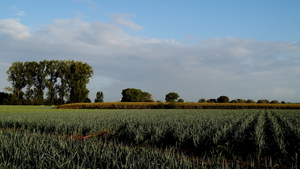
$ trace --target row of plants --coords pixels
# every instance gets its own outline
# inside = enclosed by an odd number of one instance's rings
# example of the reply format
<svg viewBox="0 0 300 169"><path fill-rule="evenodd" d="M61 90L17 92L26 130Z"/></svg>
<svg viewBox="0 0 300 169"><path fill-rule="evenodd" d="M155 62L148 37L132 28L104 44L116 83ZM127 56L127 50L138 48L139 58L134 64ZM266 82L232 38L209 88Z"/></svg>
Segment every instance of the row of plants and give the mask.
<svg viewBox="0 0 300 169"><path fill-rule="evenodd" d="M192 103L186 102L188 103L176 102L106 102L102 103L80 103L64 104L57 107L60 109L300 109L300 104L298 103L277 104L271 103Z"/></svg>
<svg viewBox="0 0 300 169"><path fill-rule="evenodd" d="M63 169L84 168L133 168L131 169L140 168L198 168L200 164L197 162L191 162L186 157L175 154L173 150L168 150L163 153L160 153L150 148L136 147L127 147L117 142L111 142L109 143L104 140L96 140L82 141L80 142L71 140L67 141L63 138L54 137L50 135L37 133L36 132L30 133L15 131L2 131L0 133L0 168L20 168L24 169L29 168L34 168L38 169L43 168L59 168Z"/></svg>
<svg viewBox="0 0 300 169"><path fill-rule="evenodd" d="M251 167L264 166L272 167L276 166L292 168L299 165L298 155L300 151L300 117L297 110L266 110L262 109L244 110L134 110L85 110L51 109L47 107L1 107L0 120L0 153L0 168L11 168L12 165L27 169L29 165L44 168L79 168L171 168L185 168L216 167L233 168L245 166ZM38 159L42 162L38 164L33 159Z"/></svg>

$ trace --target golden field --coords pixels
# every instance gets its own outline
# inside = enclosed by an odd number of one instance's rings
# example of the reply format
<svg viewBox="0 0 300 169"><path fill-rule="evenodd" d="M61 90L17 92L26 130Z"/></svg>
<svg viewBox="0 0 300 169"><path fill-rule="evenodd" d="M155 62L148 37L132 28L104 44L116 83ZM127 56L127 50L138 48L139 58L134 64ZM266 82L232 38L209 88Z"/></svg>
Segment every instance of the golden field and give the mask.
<svg viewBox="0 0 300 169"><path fill-rule="evenodd" d="M280 104L268 103L191 103L193 102L182 103L174 102L176 103L160 102L105 102L103 103L80 103L64 104L57 107L60 109L300 109L300 104L298 103L289 103L285 104L279 103Z"/></svg>

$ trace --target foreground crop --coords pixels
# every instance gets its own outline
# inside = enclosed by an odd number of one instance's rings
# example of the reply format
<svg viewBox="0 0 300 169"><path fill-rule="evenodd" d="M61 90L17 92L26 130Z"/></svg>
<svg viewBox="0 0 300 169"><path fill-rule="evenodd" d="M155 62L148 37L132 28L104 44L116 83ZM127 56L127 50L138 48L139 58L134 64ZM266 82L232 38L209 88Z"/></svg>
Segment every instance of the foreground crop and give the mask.
<svg viewBox="0 0 300 169"><path fill-rule="evenodd" d="M170 110L60 110L44 107L11 109L14 107L0 107L4 113L0 113L0 168L11 168L15 167L24 168L133 168L224 168L245 168L250 167L263 168L268 167L295 168L299 166L300 140L300 115L297 110Z"/></svg>

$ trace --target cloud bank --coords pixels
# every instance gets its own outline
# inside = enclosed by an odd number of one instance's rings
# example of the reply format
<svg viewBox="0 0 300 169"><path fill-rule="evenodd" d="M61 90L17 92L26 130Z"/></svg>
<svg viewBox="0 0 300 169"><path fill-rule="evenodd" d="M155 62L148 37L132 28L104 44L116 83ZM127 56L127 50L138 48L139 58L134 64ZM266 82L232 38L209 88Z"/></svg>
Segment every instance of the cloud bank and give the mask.
<svg viewBox="0 0 300 169"><path fill-rule="evenodd" d="M277 41L258 41L250 39L240 39L232 37L207 39L196 43L185 43L170 39L164 39L137 37L131 35L122 29L123 25L136 31L144 28L132 22L128 14L114 14L112 23L96 22L87 22L79 18L71 19L58 19L51 25L45 25L33 31L17 19L6 19L0 21L0 75L5 81L7 77L5 73L12 62L21 61L35 61L56 59L61 60L77 60L89 63L93 67L94 75L89 85L91 100L97 91L104 91L105 101L118 101L121 97L121 91L126 88L138 88L153 94L155 100L164 100L165 95L170 92L176 92L186 101L196 102L201 98L216 98L222 95L227 95L231 99L239 98L256 100L261 99L280 100L295 102L300 102L299 88L300 62L300 44L296 42L289 43ZM1 89L7 86L8 82L0 82Z"/></svg>

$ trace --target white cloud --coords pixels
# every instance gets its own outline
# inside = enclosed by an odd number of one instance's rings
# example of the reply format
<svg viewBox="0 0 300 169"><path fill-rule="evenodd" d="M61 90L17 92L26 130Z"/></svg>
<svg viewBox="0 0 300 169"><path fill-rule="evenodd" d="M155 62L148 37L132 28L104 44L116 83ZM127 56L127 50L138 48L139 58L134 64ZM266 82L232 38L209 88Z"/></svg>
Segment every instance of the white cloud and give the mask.
<svg viewBox="0 0 300 169"><path fill-rule="evenodd" d="M132 21L128 19L135 17L136 16L125 13L115 13L117 14L113 14L112 18L114 22L115 22L120 25L130 28L134 30L143 30L143 27L138 25Z"/></svg>
<svg viewBox="0 0 300 169"><path fill-rule="evenodd" d="M13 7L14 11L16 11L15 15L20 16L24 16L25 14L25 12L18 10L17 7L13 6L12 9Z"/></svg>
<svg viewBox="0 0 300 169"><path fill-rule="evenodd" d="M17 11L17 13L15 13L15 15L20 16L24 16L25 14L25 12L21 11Z"/></svg>
<svg viewBox="0 0 300 169"><path fill-rule="evenodd" d="M78 60L89 63L94 69L94 78L89 85L91 89L91 100L95 95L95 91L104 91L106 101L118 101L121 96L122 89L129 87L139 88L153 94L156 100L163 100L166 93L173 91L178 92L185 101L197 101L201 98L216 98L222 95L228 95L231 99L240 98L257 100L264 98L291 101L300 101L300 96L296 96L300 91L299 86L300 60L298 55L300 51L300 44L269 41L257 41L249 39L240 39L232 37L208 39L194 44L186 44L175 40L135 37L130 35L114 24L98 22L85 22L79 18L54 20L54 24L45 26L32 32L27 26L21 24L18 20L8 19L0 21L0 31L4 36L0 36L0 57L1 69L0 76L6 79L5 71L10 67L2 63L10 63L18 61L35 61L56 59L63 60ZM279 54L283 56L293 56L278 60ZM1 81L0 88L8 86Z"/></svg>
<svg viewBox="0 0 300 169"><path fill-rule="evenodd" d="M30 36L29 29L30 28L18 22L20 20L18 19L3 19L5 20L0 20L0 31L1 33L9 36L15 38L24 38Z"/></svg>

